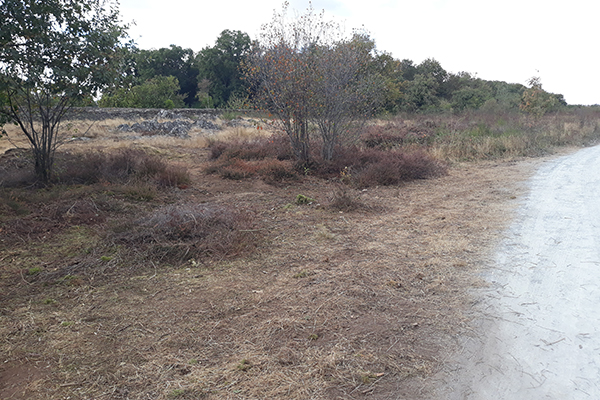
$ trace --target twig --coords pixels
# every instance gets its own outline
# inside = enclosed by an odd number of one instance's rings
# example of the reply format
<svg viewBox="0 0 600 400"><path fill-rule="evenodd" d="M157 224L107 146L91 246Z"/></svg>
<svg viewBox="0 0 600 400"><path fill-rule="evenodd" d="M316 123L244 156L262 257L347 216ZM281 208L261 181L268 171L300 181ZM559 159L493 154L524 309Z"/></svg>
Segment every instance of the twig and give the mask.
<svg viewBox="0 0 600 400"><path fill-rule="evenodd" d="M23 277L23 272L24 271L20 270L20 274L22 279L25 283L29 285L33 285L33 284L25 280L24 275Z"/></svg>
<svg viewBox="0 0 600 400"><path fill-rule="evenodd" d="M154 269L154 275L147 279L149 280L154 278L155 276L156 278L157 272L157 268L154 262L152 260L151 263L153 265ZM153 297L159 292L155 293L155 294L151 296Z"/></svg>
<svg viewBox="0 0 600 400"><path fill-rule="evenodd" d="M566 339L564 337L560 339L553 342L548 342L543 339L540 339L546 344L544 345L550 346L560 342Z"/></svg>

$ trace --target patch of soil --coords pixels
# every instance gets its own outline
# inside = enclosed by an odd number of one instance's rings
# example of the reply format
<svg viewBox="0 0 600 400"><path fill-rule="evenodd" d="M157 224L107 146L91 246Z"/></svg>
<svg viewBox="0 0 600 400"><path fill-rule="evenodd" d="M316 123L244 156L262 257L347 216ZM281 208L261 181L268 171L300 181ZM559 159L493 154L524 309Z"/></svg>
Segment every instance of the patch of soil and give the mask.
<svg viewBox="0 0 600 400"><path fill-rule="evenodd" d="M19 399L32 398L38 390L43 389L39 386L48 378L48 372L49 364L43 362L30 359L26 359L18 362L13 362L0 366L0 399Z"/></svg>

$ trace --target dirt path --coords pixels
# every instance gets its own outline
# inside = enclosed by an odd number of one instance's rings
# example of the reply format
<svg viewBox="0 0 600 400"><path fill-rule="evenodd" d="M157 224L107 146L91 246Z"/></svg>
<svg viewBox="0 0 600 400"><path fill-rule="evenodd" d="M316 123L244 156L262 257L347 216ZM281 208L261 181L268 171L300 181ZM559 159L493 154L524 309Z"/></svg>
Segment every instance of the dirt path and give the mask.
<svg viewBox="0 0 600 400"><path fill-rule="evenodd" d="M462 359L454 363L446 375L447 390L439 396L446 399L599 399L600 395L600 317L598 310L600 298L600 147L596 146L546 162L529 181L530 192L523 198L512 227L506 232L492 265L482 275L487 284L475 293L477 301L473 308L478 327L464 345Z"/></svg>

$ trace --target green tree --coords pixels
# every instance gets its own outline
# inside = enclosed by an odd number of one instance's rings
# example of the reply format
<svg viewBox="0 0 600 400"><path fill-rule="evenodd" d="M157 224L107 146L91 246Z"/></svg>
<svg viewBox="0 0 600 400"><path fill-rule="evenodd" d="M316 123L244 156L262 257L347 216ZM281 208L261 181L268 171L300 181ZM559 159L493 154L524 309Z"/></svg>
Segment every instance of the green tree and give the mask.
<svg viewBox="0 0 600 400"><path fill-rule="evenodd" d="M416 74L413 80L409 82L406 87L406 91L404 108L410 111L425 110L430 110L436 107L439 103L438 91L439 87L439 83L432 75Z"/></svg>
<svg viewBox="0 0 600 400"><path fill-rule="evenodd" d="M198 81L206 80L210 83L208 87L208 91L200 92L203 99L211 98L211 103L218 107L222 107L228 102L229 98L232 94L240 95L246 92L247 87L240 70L240 66L245 56L249 53L251 46L251 41L249 36L245 33L238 31L224 30L217 39L214 46L205 48L199 52L196 58L196 64L199 70Z"/></svg>
<svg viewBox="0 0 600 400"><path fill-rule="evenodd" d="M542 89L541 79L538 77L533 77L529 79L528 84L531 86L523 92L520 109L525 112L539 118L559 104L558 100L555 95L549 93Z"/></svg>
<svg viewBox="0 0 600 400"><path fill-rule="evenodd" d="M486 101L490 99L489 92L484 89L466 86L453 92L452 97L452 108L456 111L462 111L467 109L471 109L475 110L480 108Z"/></svg>
<svg viewBox="0 0 600 400"><path fill-rule="evenodd" d="M437 85L436 84L440 96L444 96L444 85L447 80L449 75L437 60L430 58L420 63L416 68L418 74L422 75L428 78L432 78L436 81ZM416 74L415 77L416 80Z"/></svg>
<svg viewBox="0 0 600 400"><path fill-rule="evenodd" d="M400 105L403 101L404 83L405 80L404 75L403 62L394 59L391 54L385 52L374 55L371 65L371 69L373 73L381 77L383 87L381 88L382 92L381 105L381 111L392 113L399 111Z"/></svg>
<svg viewBox="0 0 600 400"><path fill-rule="evenodd" d="M508 83L503 81L489 81L486 83L491 87L492 93L492 98L496 99L498 108L505 110L517 110L519 109L523 93L526 89L525 85Z"/></svg>
<svg viewBox="0 0 600 400"><path fill-rule="evenodd" d="M138 50L133 55L135 66L135 72L139 84L152 80L160 76L165 77L172 76L176 78L180 87L178 92L182 97L186 106L190 107L195 103L198 87L198 69L195 64L195 58L193 50L180 47L172 44L169 48L161 48L157 50Z"/></svg>
<svg viewBox="0 0 600 400"><path fill-rule="evenodd" d="M406 81L412 81L418 72L417 68L414 64L412 60L407 59L403 59L400 63L400 68L402 75L403 79Z"/></svg>
<svg viewBox="0 0 600 400"><path fill-rule="evenodd" d="M112 94L103 96L99 103L100 107L148 108L179 108L184 106L183 95L180 94L180 88L177 78L172 76L157 76L131 88L126 87L120 88L113 92Z"/></svg>
<svg viewBox="0 0 600 400"><path fill-rule="evenodd" d="M72 106L76 102L101 89L114 80L115 66L126 28L119 24L118 3L101 0L48 0L44 1L24 0L3 0L0 5L0 93L4 93L7 106L0 109L0 113L18 124L29 142L34 156L36 175L43 181L48 181L51 177L55 151L61 143L59 132L62 119Z"/></svg>

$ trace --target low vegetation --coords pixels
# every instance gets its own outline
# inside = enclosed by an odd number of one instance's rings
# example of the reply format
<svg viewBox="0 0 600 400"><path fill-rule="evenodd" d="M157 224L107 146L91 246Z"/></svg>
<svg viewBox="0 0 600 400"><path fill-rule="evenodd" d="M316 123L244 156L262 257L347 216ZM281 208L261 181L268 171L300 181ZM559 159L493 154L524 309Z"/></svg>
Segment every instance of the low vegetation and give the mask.
<svg viewBox="0 0 600 400"><path fill-rule="evenodd" d="M600 114L595 109L535 117L522 114L405 115L368 122L356 140L338 147L332 160L322 160L317 143L310 165L296 163L287 137L271 130L231 128L211 135L195 132L191 138L126 137L107 120L85 132L86 141L70 140L56 155L56 174L49 184L36 181L29 151L12 149L0 156L0 294L3 306L0 315L1 355L0 396L14 399L73 398L291 398L383 398L403 387L410 398L427 397L411 384L431 376L453 347L451 338L461 332L467 275L481 262L481 254L501 228L514 191L500 191L492 181L507 185L522 174L501 161L551 153L556 147L595 144L600 136ZM486 168L486 160L494 160L494 169Z"/></svg>

